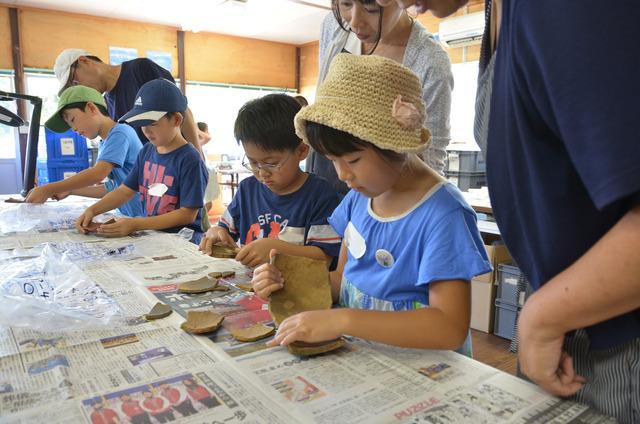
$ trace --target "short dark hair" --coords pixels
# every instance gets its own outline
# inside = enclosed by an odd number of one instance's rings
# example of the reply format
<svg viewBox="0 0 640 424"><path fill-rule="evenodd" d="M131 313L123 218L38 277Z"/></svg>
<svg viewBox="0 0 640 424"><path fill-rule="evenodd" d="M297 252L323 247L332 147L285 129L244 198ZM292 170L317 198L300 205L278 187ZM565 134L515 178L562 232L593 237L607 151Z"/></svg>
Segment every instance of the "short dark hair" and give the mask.
<svg viewBox="0 0 640 424"><path fill-rule="evenodd" d="M86 111L86 107L88 102L75 102L77 103L72 103L67 105L62 108L59 112L60 117L63 117L62 113L67 110L72 109L79 109L83 111L83 112ZM105 116L110 117L110 116L107 110L103 105L93 103L95 104L95 105L101 113L101 114Z"/></svg>
<svg viewBox="0 0 640 424"><path fill-rule="evenodd" d="M197 122L197 126L200 131L207 132L208 130L208 125L204 122Z"/></svg>
<svg viewBox="0 0 640 424"><path fill-rule="evenodd" d="M249 101L239 110L234 127L234 135L238 143L251 143L264 150L274 150L279 151L294 150L300 145L301 141L296 135L294 125L294 117L301 108L300 104L291 96L284 94L270 94L263 97Z"/></svg>
<svg viewBox="0 0 640 424"><path fill-rule="evenodd" d="M101 62L102 64L102 60L98 57L93 55L86 55L88 56L83 56L89 59L97 62Z"/></svg>
<svg viewBox="0 0 640 424"><path fill-rule="evenodd" d="M374 149L381 157L390 162L401 162L405 160L406 154L400 153L390 150L380 148L373 144L344 131L340 130L321 124L315 122L307 121L306 126L306 134L312 148L318 153L325 156L330 155L339 157L351 153L369 148Z"/></svg>

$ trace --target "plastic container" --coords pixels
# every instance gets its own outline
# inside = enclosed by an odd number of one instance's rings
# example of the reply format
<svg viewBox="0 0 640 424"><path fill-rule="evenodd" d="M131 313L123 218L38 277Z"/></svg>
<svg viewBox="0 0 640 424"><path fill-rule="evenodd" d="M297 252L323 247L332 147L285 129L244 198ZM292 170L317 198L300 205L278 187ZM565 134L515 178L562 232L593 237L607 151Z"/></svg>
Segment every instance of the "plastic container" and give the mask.
<svg viewBox="0 0 640 424"><path fill-rule="evenodd" d="M66 160L87 163L88 166L88 151L86 138L83 137L71 130L64 133L56 133L45 128L45 135L47 150L47 158L50 160Z"/></svg>
<svg viewBox="0 0 640 424"><path fill-rule="evenodd" d="M37 164L38 184L41 185L58 181L60 181L78 173L88 168L88 161L56 161L48 159L38 159Z"/></svg>
<svg viewBox="0 0 640 424"><path fill-rule="evenodd" d="M471 188L480 188L487 185L486 175L484 172L474 173L458 172L446 171L445 175L448 180L457 186L462 191L467 191Z"/></svg>
<svg viewBox="0 0 640 424"><path fill-rule="evenodd" d="M495 306L494 334L498 336L509 340L513 340L515 334L514 331L520 308L514 304L503 302L496 298Z"/></svg>
<svg viewBox="0 0 640 424"><path fill-rule="evenodd" d="M486 171L486 165L482 151L448 151L448 157L446 171L455 172L477 173Z"/></svg>
<svg viewBox="0 0 640 424"><path fill-rule="evenodd" d="M517 288L521 273L520 269L516 266L511 264L498 264L498 289L496 298L503 302L514 304L522 306L525 300L518 298L523 296L518 296Z"/></svg>

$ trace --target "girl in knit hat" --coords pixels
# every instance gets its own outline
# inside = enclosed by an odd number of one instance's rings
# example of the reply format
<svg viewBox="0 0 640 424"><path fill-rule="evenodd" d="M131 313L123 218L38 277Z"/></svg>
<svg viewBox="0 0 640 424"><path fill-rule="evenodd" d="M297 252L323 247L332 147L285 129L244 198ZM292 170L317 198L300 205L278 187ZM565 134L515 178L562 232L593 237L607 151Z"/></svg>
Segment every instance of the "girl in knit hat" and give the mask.
<svg viewBox="0 0 640 424"><path fill-rule="evenodd" d="M270 345L286 345L295 341L318 342L334 339L346 334L383 343L414 348L453 349L471 355L469 331L470 309L470 280L475 276L489 272L491 268L476 225L476 216L455 186L447 182L417 157L416 153L424 150L431 136L424 126L425 112L419 79L407 68L384 57L340 54L334 60L313 104L302 109L295 117L296 131L303 141L333 162L338 175L351 189L329 219L329 223L344 238L337 269L332 275L333 297L343 308L300 313L283 321ZM282 277L274 266L267 264L254 270L253 288L262 299L283 287Z"/></svg>

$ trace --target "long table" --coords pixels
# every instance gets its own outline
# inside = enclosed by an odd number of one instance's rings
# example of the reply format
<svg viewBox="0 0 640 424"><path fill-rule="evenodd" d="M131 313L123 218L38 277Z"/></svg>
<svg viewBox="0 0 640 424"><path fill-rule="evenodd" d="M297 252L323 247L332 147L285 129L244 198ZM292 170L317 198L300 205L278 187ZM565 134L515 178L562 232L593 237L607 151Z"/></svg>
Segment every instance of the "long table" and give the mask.
<svg viewBox="0 0 640 424"><path fill-rule="evenodd" d="M272 324L264 301L235 286L250 280L250 271L233 260L213 259L198 252L196 246L176 235L146 231L131 237L111 239L79 234L72 228L74 219L87 203L84 199L71 198L42 205L0 205L0 422L31 423L157 423L170 421L220 423L531 423L614 422L583 405L554 398L532 384L451 351L419 350L396 348L348 337L345 347L332 353L311 358L297 358L281 347L266 348L264 340L247 344L235 341L229 331L256 323ZM194 336L179 329L188 309L210 309L226 315L222 328L212 335ZM221 283L230 289L191 296L177 292L176 284L205 276L212 271L234 271L236 276ZM147 322L143 317L157 301L171 305L174 311L168 318Z"/></svg>

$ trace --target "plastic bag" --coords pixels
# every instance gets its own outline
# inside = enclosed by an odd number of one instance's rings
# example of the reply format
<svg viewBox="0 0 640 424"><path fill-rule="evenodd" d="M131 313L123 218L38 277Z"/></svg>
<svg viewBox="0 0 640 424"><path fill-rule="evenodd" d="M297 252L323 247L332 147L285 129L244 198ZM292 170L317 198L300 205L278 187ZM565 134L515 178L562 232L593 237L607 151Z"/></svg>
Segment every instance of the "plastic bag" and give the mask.
<svg viewBox="0 0 640 424"><path fill-rule="evenodd" d="M34 204L26 203L17 205L0 211L0 233L7 233L33 231L48 232L71 229L75 228L75 221L86 210L86 205L48 202L44 204ZM104 222L116 215L110 214L105 214L93 219L97 222Z"/></svg>
<svg viewBox="0 0 640 424"><path fill-rule="evenodd" d="M68 254L52 243L41 246L39 256L20 256L2 261L0 265L0 325L19 327L27 327L37 330L71 331L108 326L124 318L121 308L104 290L92 281L89 277L73 260L74 253Z"/></svg>

